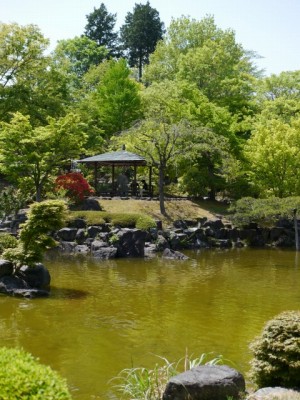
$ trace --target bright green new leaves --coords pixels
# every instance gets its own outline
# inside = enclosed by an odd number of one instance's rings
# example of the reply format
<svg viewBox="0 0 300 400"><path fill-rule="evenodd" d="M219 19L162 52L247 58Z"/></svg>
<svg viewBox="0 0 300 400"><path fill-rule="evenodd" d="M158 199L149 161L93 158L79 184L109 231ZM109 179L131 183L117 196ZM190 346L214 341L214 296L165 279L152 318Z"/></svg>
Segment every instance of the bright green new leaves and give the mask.
<svg viewBox="0 0 300 400"><path fill-rule="evenodd" d="M68 99L68 93L66 87L67 77L58 71L50 57L43 54L48 45L48 40L44 38L37 27L33 25L29 25L23 27L16 24L0 24L0 120L9 121L13 112L20 112L25 115L30 115L31 121L35 126L47 123L47 118L50 116L55 117L63 115L65 106Z"/></svg>
<svg viewBox="0 0 300 400"><path fill-rule="evenodd" d="M48 126L35 128L30 123L29 118L18 113L15 114L10 123L2 123L0 134L0 170L11 179L11 181L18 184L25 192L34 193L37 201L41 201L43 189L49 181L50 177L55 175L60 167L69 162L71 158L77 158L82 151L86 138L83 127L78 118L75 114L70 114L58 120L50 119Z"/></svg>
<svg viewBox="0 0 300 400"><path fill-rule="evenodd" d="M249 163L249 173L250 179L259 189L261 195L267 197L271 196L284 197L300 194L300 117L292 120L290 125L277 119L265 120L257 124L252 136L247 143L245 147L245 155Z"/></svg>
<svg viewBox="0 0 300 400"><path fill-rule="evenodd" d="M74 79L78 79L77 85L81 84L80 83L80 79L89 69L93 65L97 65L101 63L106 57L108 52L104 46L98 46L96 42L92 40L85 36L77 37L71 39L63 40L59 41L54 53L54 57L59 64L66 69L67 72L74 74Z"/></svg>

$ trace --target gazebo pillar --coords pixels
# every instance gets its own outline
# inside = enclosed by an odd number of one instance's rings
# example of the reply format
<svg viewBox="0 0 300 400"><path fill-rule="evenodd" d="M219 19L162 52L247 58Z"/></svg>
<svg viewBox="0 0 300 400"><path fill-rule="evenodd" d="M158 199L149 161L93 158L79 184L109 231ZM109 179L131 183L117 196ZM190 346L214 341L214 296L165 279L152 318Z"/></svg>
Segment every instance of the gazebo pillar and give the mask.
<svg viewBox="0 0 300 400"><path fill-rule="evenodd" d="M112 164L112 194L114 197L115 193L115 166L116 165Z"/></svg>
<svg viewBox="0 0 300 400"><path fill-rule="evenodd" d="M94 183L95 193L97 193L97 189L98 177L98 164L96 161L94 164Z"/></svg>

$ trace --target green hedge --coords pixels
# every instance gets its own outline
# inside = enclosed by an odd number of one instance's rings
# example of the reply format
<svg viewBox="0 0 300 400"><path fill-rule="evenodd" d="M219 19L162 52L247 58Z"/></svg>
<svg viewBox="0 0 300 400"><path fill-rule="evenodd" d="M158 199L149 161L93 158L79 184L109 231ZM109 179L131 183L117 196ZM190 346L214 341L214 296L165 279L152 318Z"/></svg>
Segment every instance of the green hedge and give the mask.
<svg viewBox="0 0 300 400"><path fill-rule="evenodd" d="M138 214L130 213L126 214L116 213L110 213L102 211L71 211L69 219L71 221L77 218L82 218L86 221L88 225L97 225L106 223L110 223L115 226L130 228L135 228L145 230L149 229L156 226L154 219L146 215L142 214Z"/></svg>
<svg viewBox="0 0 300 400"><path fill-rule="evenodd" d="M41 364L30 354L20 349L2 347L0 350L0 400L69 400L72 398L70 394L65 380L61 377L49 367Z"/></svg>

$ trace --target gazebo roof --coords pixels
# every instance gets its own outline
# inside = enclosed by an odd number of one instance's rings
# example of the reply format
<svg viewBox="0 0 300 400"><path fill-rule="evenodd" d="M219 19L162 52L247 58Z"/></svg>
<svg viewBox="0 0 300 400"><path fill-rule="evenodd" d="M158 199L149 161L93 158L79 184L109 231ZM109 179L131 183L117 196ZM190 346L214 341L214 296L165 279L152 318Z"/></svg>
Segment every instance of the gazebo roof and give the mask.
<svg viewBox="0 0 300 400"><path fill-rule="evenodd" d="M77 161L79 163L96 163L100 165L116 165L120 166L125 165L147 165L145 158L134 153L129 152L125 150L121 150L123 151L118 151L106 153L101 154L90 157L85 158Z"/></svg>

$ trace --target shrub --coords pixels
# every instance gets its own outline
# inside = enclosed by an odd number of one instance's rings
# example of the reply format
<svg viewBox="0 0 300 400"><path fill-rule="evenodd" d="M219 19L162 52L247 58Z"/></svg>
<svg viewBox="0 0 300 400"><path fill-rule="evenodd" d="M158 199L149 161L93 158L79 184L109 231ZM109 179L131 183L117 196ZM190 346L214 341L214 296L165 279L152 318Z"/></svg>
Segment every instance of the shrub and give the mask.
<svg viewBox="0 0 300 400"><path fill-rule="evenodd" d="M0 395L3 400L15 399L54 400L70 400L71 397L65 380L49 367L41 364L30 354L20 349L8 348L2 347L0 350Z"/></svg>
<svg viewBox="0 0 300 400"><path fill-rule="evenodd" d="M0 254L3 253L4 250L17 247L18 241L16 238L8 233L0 233Z"/></svg>
<svg viewBox="0 0 300 400"><path fill-rule="evenodd" d="M300 311L290 311L282 313L267 323L261 334L250 346L254 354L254 358L251 362L251 368L250 375L252 380L256 383L258 387L271 386L280 386L288 388L300 387Z"/></svg>
<svg viewBox="0 0 300 400"><path fill-rule="evenodd" d="M146 215L129 213L128 214L110 213L102 211L71 211L68 219L73 220L76 218L84 218L88 225L97 225L106 223L110 223L115 226L140 229L147 230L152 227L155 227L156 225L155 221L150 217Z"/></svg>
<svg viewBox="0 0 300 400"><path fill-rule="evenodd" d="M72 172L60 176L56 179L55 183L55 187L58 191L62 189L66 191L66 196L76 203L79 203L83 201L85 196L90 196L88 195L94 194L94 191L86 180L81 173L77 172Z"/></svg>
<svg viewBox="0 0 300 400"><path fill-rule="evenodd" d="M23 265L33 266L38 262L42 261L44 252L57 244L49 234L64 226L67 210L64 202L57 200L49 200L43 202L31 204L28 214L28 219L22 226L20 233L20 237L17 248L9 249L4 252L4 257L8 260L14 263L15 268L19 268Z"/></svg>

